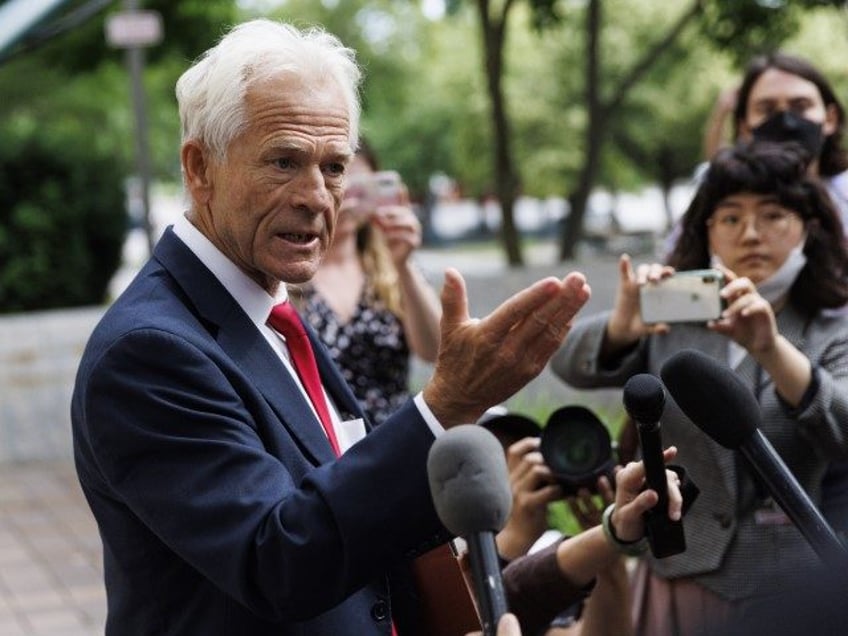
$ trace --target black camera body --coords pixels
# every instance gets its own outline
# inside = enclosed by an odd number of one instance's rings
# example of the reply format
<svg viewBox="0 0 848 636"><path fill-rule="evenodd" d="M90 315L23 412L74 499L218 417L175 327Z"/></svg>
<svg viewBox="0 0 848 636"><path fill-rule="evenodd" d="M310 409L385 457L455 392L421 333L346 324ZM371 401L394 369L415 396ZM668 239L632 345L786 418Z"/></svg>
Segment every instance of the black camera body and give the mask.
<svg viewBox="0 0 848 636"><path fill-rule="evenodd" d="M504 448L524 437L540 437L540 449L545 463L551 470L566 496L574 496L582 488L596 493L599 476L606 475L614 486L614 467L617 461L613 449L613 445L607 428L591 410L581 406L565 406L552 413L544 428L529 417L507 411L501 407L489 411L477 422L498 437Z"/></svg>
<svg viewBox="0 0 848 636"><path fill-rule="evenodd" d="M576 495L579 490L584 488L592 492L597 492L597 479L605 474L614 485L613 469L616 463L611 439L607 428L591 410L581 406L565 406L552 413L541 433L541 452L546 464L554 474L559 484L567 496Z"/></svg>

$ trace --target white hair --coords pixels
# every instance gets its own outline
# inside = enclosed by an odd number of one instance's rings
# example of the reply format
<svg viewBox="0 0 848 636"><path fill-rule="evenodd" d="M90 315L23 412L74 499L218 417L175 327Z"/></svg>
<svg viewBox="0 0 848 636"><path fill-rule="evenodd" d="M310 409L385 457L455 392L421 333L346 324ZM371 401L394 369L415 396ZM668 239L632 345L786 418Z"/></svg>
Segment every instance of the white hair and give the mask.
<svg viewBox="0 0 848 636"><path fill-rule="evenodd" d="M248 88L257 81L285 73L313 81L334 81L342 90L348 107L351 149L357 148L360 111L359 88L361 73L353 50L344 46L338 38L318 27L300 30L290 24L264 19L256 19L237 25L224 35L216 45L204 53L177 81L176 92L181 122L182 142L192 139L205 143L219 159L223 159L232 140L239 135L247 123L245 98Z"/></svg>

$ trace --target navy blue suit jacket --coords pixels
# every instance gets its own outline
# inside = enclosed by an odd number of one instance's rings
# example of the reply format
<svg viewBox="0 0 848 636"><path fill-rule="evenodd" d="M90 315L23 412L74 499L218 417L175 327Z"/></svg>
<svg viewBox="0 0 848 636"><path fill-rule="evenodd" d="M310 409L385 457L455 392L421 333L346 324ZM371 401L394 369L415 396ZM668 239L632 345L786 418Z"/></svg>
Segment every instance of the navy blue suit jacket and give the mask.
<svg viewBox="0 0 848 636"><path fill-rule="evenodd" d="M217 279L169 229L157 245L152 259L105 315L91 336L79 368L71 405L77 473L102 535L108 604L107 634L276 635L389 635L391 611L401 631L414 630L414 590L401 574L411 558L447 540L430 499L425 460L434 437L412 402L336 460L318 421L272 348ZM345 416L363 417L358 403L311 332L323 383Z"/></svg>

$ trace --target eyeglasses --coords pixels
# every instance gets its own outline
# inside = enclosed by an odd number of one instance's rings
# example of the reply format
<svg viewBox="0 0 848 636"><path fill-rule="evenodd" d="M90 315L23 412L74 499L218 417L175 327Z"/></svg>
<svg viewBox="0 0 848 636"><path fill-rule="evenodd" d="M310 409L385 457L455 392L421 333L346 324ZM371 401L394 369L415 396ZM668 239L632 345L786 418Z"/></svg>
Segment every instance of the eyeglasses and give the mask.
<svg viewBox="0 0 848 636"><path fill-rule="evenodd" d="M801 220L800 216L794 212L780 208L776 208L751 214L744 214L733 211L718 211L706 221L707 226L716 232L719 237L727 239L738 239L744 232L752 219L755 230L760 234L771 237L778 237L784 235L790 228L795 219Z"/></svg>

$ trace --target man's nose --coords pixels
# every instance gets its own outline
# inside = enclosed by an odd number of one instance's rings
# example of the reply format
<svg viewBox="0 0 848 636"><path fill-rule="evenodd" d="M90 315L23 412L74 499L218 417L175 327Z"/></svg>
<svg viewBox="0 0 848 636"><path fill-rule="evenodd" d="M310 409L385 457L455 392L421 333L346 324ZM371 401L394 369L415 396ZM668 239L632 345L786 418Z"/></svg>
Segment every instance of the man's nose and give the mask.
<svg viewBox="0 0 848 636"><path fill-rule="evenodd" d="M298 176L294 196L294 201L295 205L309 209L312 212L318 214L323 213L328 207L332 205L333 199L331 193L327 187L325 178L323 173L318 165L313 167L305 168L302 173Z"/></svg>

